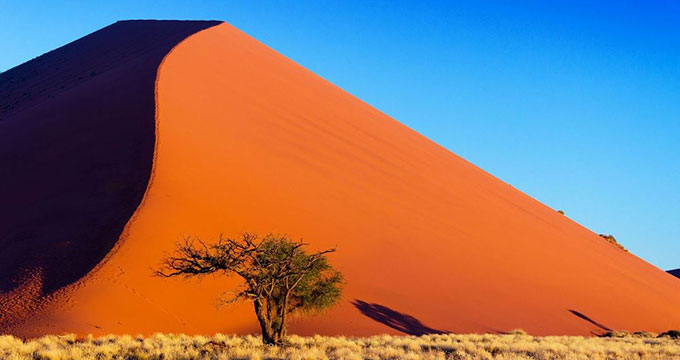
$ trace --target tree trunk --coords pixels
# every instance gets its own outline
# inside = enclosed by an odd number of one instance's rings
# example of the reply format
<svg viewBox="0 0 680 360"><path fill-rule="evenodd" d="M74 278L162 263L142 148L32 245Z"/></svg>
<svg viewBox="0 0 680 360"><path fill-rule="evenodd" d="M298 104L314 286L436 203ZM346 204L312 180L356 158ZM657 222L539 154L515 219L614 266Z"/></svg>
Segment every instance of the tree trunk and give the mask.
<svg viewBox="0 0 680 360"><path fill-rule="evenodd" d="M266 310L262 304L262 299L255 299L254 304L256 315L261 328L262 334L262 340L264 344L271 345L276 345L280 343L280 336L277 331L274 330L271 325L271 319L267 318Z"/></svg>
<svg viewBox="0 0 680 360"><path fill-rule="evenodd" d="M284 297L282 307L281 305L277 314L280 318L279 327L275 330L277 335L280 340L286 336L286 326L288 302L289 292Z"/></svg>

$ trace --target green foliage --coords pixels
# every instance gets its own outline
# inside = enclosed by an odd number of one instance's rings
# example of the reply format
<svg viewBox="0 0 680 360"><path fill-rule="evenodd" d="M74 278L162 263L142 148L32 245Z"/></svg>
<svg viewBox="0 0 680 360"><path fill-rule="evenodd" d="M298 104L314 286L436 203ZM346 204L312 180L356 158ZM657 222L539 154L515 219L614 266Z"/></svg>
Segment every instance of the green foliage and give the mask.
<svg viewBox="0 0 680 360"><path fill-rule="evenodd" d="M277 296L283 296L286 290L286 281L290 284L298 283L289 295L288 312L299 311L309 313L317 312L328 308L335 304L341 296L343 278L341 274L332 268L326 257L321 256L316 258L312 261L311 255L304 252L300 243L291 241L285 236L277 236L269 234L263 239L257 253L257 260L263 270L257 273L257 283L270 285L275 284L274 291ZM285 281L276 281L290 269L303 269L307 267L307 271L295 271L291 272L289 279Z"/></svg>

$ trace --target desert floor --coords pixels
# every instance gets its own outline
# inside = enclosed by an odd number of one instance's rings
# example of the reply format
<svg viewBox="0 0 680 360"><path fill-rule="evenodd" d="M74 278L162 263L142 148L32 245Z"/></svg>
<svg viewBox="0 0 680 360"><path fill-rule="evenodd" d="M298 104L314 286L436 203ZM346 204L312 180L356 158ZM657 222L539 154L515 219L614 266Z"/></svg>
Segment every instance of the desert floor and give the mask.
<svg viewBox="0 0 680 360"><path fill-rule="evenodd" d="M361 338L315 336L311 337L289 336L285 346L263 346L258 336L230 336L218 334L211 337L164 334L157 334L151 337L113 336L77 338L73 335L47 336L32 340L24 340L6 335L0 337L0 358L9 360L18 359L231 359L514 359L680 359L680 340L662 337L647 333L614 337L591 337L569 336L534 337L518 331L508 335L476 334L459 335L447 334L417 336L393 336L385 335Z"/></svg>

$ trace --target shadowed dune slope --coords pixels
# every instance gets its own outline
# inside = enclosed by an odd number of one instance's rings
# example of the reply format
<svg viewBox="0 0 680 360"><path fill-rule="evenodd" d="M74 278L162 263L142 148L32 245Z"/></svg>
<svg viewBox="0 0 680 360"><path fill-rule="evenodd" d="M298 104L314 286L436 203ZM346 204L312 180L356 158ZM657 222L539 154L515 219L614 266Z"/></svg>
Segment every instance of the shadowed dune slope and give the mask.
<svg viewBox="0 0 680 360"><path fill-rule="evenodd" d="M146 22L125 21L116 23L1 74L0 82L0 299L5 303L0 314L0 324L12 320L14 311L24 310L26 303L32 303L80 279L102 260L118 240L125 225L142 199L151 171L155 139L154 92L157 67L170 49L189 35L219 22L150 21Z"/></svg>
<svg viewBox="0 0 680 360"><path fill-rule="evenodd" d="M680 278L680 269L677 269L673 270L669 270L668 273L676 277Z"/></svg>
<svg viewBox="0 0 680 360"><path fill-rule="evenodd" d="M189 36L166 56L158 72L156 105L157 139L152 179L119 247L85 280L64 290L22 323L4 329L22 335L60 332L95 333L212 332L243 333L258 331L250 303L216 308L215 297L239 284L235 279L209 277L200 282L152 277L152 271L175 242L190 234L211 241L221 233L234 236L243 231L285 233L305 239L315 249L338 246L330 261L346 275L347 285L342 303L322 316L295 320L291 332L358 335L382 333L501 332L520 327L533 334L591 334L613 329L662 331L680 325L680 283L652 265L603 241L600 237L471 164L322 79L225 23Z"/></svg>

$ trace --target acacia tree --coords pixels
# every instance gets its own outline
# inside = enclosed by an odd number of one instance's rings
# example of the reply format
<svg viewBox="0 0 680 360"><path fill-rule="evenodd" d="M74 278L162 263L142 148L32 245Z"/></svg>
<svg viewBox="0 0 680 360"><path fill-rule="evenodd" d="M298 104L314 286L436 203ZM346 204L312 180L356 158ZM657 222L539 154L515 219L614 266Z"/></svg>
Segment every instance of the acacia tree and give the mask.
<svg viewBox="0 0 680 360"><path fill-rule="evenodd" d="M245 300L253 302L256 315L262 331L264 344L280 344L286 333L288 315L295 312L306 314L315 313L334 305L341 297L343 276L328 263L326 255L335 251L335 248L307 254L302 248L307 244L290 240L287 236L270 234L261 239L255 234L245 233L239 241L221 236L215 244L206 244L199 239L188 237L178 244L175 254L166 258L156 274L163 277L183 276L188 277L219 273L227 275L236 275L243 280L243 284L222 302L230 303Z"/></svg>

